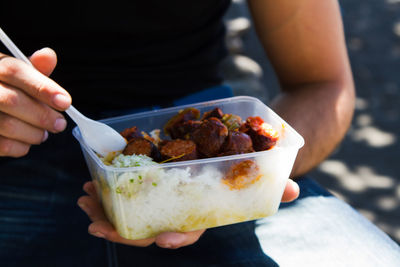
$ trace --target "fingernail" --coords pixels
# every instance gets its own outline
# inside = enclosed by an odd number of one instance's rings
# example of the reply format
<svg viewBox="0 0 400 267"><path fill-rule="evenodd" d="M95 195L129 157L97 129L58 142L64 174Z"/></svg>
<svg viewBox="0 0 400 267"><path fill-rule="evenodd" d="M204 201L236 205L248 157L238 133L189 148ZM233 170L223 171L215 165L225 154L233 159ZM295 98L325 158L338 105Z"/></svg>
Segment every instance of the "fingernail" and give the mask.
<svg viewBox="0 0 400 267"><path fill-rule="evenodd" d="M49 131L44 131L43 138L42 139L42 143L46 141L47 140L49 135L48 132Z"/></svg>
<svg viewBox="0 0 400 267"><path fill-rule="evenodd" d="M63 131L65 128L67 124L66 120L62 118L58 118L58 120L57 118L54 124L54 129L59 132L59 131Z"/></svg>
<svg viewBox="0 0 400 267"><path fill-rule="evenodd" d="M32 55L32 56L45 50L47 48L42 48L40 49L35 51Z"/></svg>
<svg viewBox="0 0 400 267"><path fill-rule="evenodd" d="M105 238L105 235L103 233L99 232L93 232L95 233L90 233L91 235L101 238Z"/></svg>
<svg viewBox="0 0 400 267"><path fill-rule="evenodd" d="M45 51L49 49L49 47L44 47L40 49L36 52L40 52Z"/></svg>
<svg viewBox="0 0 400 267"><path fill-rule="evenodd" d="M68 108L71 103L71 99L65 95L61 94L58 94L53 97L53 103L58 107L62 109L64 109Z"/></svg>

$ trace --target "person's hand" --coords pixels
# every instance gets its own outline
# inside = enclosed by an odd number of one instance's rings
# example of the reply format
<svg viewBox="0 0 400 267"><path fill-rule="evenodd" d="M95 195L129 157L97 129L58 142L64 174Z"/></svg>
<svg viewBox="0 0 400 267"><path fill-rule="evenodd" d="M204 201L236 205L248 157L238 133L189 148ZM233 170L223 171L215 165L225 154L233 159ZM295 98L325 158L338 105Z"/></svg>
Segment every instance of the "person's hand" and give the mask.
<svg viewBox="0 0 400 267"><path fill-rule="evenodd" d="M89 226L88 231L91 234L97 237L104 238L110 241L127 245L145 247L155 243L160 247L167 248L177 248L195 243L198 240L205 230L200 230L191 232L181 233L166 232L152 238L137 240L131 240L121 237L116 231L105 215L94 186L93 182L88 182L84 184L83 189L88 195L80 197L77 203L82 210L87 214L92 222Z"/></svg>
<svg viewBox="0 0 400 267"><path fill-rule="evenodd" d="M40 144L46 140L48 136L48 132L56 133L64 130L66 126L66 121L61 113L55 110L62 111L68 108L71 103L71 97L65 90L48 77L56 67L57 59L55 52L47 47L34 53L30 59L35 68L18 59L0 53L0 156L19 157L26 155L32 145Z"/></svg>
<svg viewBox="0 0 400 267"><path fill-rule="evenodd" d="M190 232L182 233L168 232L162 233L155 237L141 240L131 240L121 237L116 231L105 215L94 186L93 182L88 182L84 184L83 189L88 195L80 197L77 203L86 214L88 215L92 222L89 226L88 231L91 234L97 237L104 238L110 241L127 245L143 247L148 246L154 243L160 247L174 249L193 244L201 237L205 230L201 230ZM296 182L289 179L286 186L282 199L282 202L290 202L297 198L299 194L299 187Z"/></svg>

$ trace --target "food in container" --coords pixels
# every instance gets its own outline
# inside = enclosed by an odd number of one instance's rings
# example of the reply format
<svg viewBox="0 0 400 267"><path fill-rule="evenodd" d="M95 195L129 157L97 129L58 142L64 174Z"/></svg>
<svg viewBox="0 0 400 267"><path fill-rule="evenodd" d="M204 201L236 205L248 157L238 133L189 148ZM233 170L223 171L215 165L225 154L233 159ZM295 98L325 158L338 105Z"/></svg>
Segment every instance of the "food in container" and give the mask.
<svg viewBox="0 0 400 267"><path fill-rule="evenodd" d="M273 215L278 209L281 197L299 148L303 145L304 141L289 125L259 100L251 97L234 97L225 99L107 119L103 121L122 133L126 139L139 140L128 149L145 151L140 155L111 155L107 158L100 159L82 140L78 128L74 128L74 135L78 139L103 205L106 214L121 236L130 239L140 239L150 237L166 231L183 232L235 223ZM265 150L266 142L258 136L260 132L269 132L275 139L275 143ZM248 118L244 123L240 118ZM268 123L263 125L260 120Z"/></svg>

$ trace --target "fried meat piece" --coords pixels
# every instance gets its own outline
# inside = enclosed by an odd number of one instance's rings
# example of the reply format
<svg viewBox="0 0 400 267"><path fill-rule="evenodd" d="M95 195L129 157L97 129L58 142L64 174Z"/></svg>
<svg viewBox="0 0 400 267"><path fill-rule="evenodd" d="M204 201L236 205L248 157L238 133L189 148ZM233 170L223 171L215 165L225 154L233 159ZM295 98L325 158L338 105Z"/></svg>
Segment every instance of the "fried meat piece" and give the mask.
<svg viewBox="0 0 400 267"><path fill-rule="evenodd" d="M163 160L168 160L172 159L173 162L178 161L193 160L198 158L197 149L196 150L196 145L193 141L189 140L175 139L176 140L172 140L162 141L160 144L160 152Z"/></svg>
<svg viewBox="0 0 400 267"><path fill-rule="evenodd" d="M254 183L259 180L262 176L259 172L259 167L254 160L246 160L233 164L227 172L222 182L229 186L231 190L239 190L248 186L249 185Z"/></svg>
<svg viewBox="0 0 400 267"><path fill-rule="evenodd" d="M246 134L238 131L229 131L228 137L226 138L225 142L222 147L219 156L223 156L239 154L254 152L252 141L250 137Z"/></svg>
<svg viewBox="0 0 400 267"><path fill-rule="evenodd" d="M159 161L161 160L161 156L159 151L157 147L149 140L142 137L135 137L130 140L125 148L122 153L125 155L145 155L151 157L155 161Z"/></svg>
<svg viewBox="0 0 400 267"><path fill-rule="evenodd" d="M192 120L196 120L200 118L200 112L198 109L194 108L186 108L174 116L165 124L164 129L165 134L170 136L173 139L182 138L182 134L179 130L179 125L187 121Z"/></svg>
<svg viewBox="0 0 400 267"><path fill-rule="evenodd" d="M120 133L128 142L133 138L139 137L143 137L143 136L136 126L132 126L134 127L127 128L125 129L121 132Z"/></svg>
<svg viewBox="0 0 400 267"><path fill-rule="evenodd" d="M204 113L201 120L205 120L210 118L213 117L220 119L222 118L224 114L222 110L219 108L213 108L215 109L205 112Z"/></svg>
<svg viewBox="0 0 400 267"><path fill-rule="evenodd" d="M175 127L172 132L173 132L174 139L184 139L188 140L191 138L191 134L200 126L202 122L200 121L193 120L189 120L181 123L177 123Z"/></svg>
<svg viewBox="0 0 400 267"><path fill-rule="evenodd" d="M218 118L212 117L210 119L204 120L196 130L192 133L191 138L196 144L199 152L206 157L212 157L217 156L221 148L224 143L226 138L228 135L228 129Z"/></svg>
<svg viewBox="0 0 400 267"><path fill-rule="evenodd" d="M264 122L262 118L257 116L255 117L248 117L245 123L240 127L239 131L243 132L247 134L251 137L253 143L253 147L255 151L262 151L271 149L277 142L279 137L279 133L269 124Z"/></svg>

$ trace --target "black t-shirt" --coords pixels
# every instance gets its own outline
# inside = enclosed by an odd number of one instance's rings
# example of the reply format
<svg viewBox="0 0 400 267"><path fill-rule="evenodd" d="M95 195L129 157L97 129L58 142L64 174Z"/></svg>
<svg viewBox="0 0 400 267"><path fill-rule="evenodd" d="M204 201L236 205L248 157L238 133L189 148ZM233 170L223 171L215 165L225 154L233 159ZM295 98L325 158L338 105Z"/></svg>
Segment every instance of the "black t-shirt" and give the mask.
<svg viewBox="0 0 400 267"><path fill-rule="evenodd" d="M106 5L101 1L87 0L47 1L6 1L1 4L2 10L0 18L0 24L2 28L27 56L36 50L47 46L56 50L58 57L58 65L51 77L71 93L74 106L88 113L87 104L93 110L129 108L157 104L167 104L174 98L220 83L221 77L218 71L218 64L226 54L224 39L224 28L222 17L229 5L230 0L173 0L165 1L153 0L137 1L120 0L108 1ZM1 52L9 53L5 48L1 47Z"/></svg>

